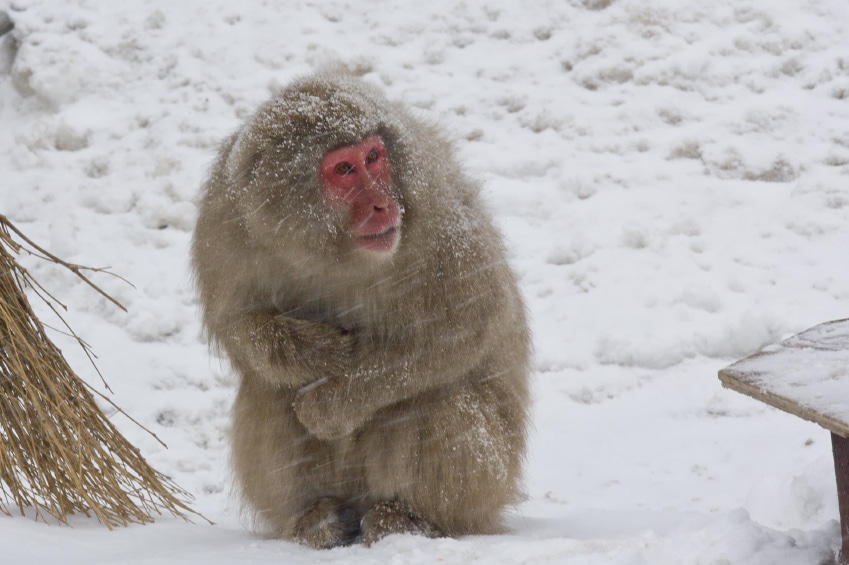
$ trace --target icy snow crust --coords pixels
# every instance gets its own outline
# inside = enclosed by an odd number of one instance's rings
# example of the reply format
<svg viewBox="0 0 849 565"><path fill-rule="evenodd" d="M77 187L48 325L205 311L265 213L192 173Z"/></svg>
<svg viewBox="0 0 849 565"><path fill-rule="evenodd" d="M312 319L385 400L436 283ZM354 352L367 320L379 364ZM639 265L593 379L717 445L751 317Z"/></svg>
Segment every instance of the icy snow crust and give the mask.
<svg viewBox="0 0 849 565"><path fill-rule="evenodd" d="M69 529L0 516L3 563L411 563L818 564L838 546L837 506L828 434L819 427L722 388L715 374L730 363L817 323L849 317L849 4L843 0L605 0L433 2L278 2L242 4L212 0L135 2L0 0L16 27L0 39L0 210L36 241L67 260L111 268L136 286L102 275L96 281L130 309L125 315L62 270L27 257L33 275L70 307L66 318L94 348L117 403L167 442L168 451L119 415L115 421L151 462L197 496L197 507L218 525L189 525L165 516L154 525L111 532L80 516ZM212 358L202 338L188 268L188 248L198 188L220 142L280 86L318 66L339 60L426 119L438 121L453 138L469 171L484 181L484 196L503 231L531 314L536 352L534 425L527 470L528 499L508 519L514 531L504 536L433 540L396 535L368 549L359 546L322 552L250 535L230 497L225 434L235 386L224 361ZM73 342L54 336L83 378L102 386Z"/></svg>

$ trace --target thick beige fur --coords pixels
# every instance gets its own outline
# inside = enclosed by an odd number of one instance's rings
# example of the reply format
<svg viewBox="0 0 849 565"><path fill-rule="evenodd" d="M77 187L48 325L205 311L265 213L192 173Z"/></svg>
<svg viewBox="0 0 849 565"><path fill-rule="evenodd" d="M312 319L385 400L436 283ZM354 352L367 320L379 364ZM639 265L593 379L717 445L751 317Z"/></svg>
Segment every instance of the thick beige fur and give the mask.
<svg viewBox="0 0 849 565"><path fill-rule="evenodd" d="M478 196L478 186L461 171L452 148L432 126L416 119L363 81L345 76L318 74L297 81L263 106L223 145L202 192L192 254L205 327L212 343L224 350L241 379L233 411L232 454L240 493L266 533L321 548L363 539L371 542L397 530L447 536L501 532L503 510L519 498L528 413L529 336L523 305L499 235ZM388 257L357 248L343 214L326 204L317 163L328 150L357 142L375 133L384 140L391 165L393 194L403 209L399 246Z"/></svg>

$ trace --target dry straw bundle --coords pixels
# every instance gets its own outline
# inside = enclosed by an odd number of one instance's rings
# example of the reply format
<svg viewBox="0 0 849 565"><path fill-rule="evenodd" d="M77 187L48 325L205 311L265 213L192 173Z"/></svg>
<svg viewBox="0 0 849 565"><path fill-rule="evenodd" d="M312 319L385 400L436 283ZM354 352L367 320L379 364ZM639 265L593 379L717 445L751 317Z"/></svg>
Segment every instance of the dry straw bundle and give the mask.
<svg viewBox="0 0 849 565"><path fill-rule="evenodd" d="M109 528L130 523L147 523L164 510L185 519L193 512L186 503L190 495L150 466L135 447L126 440L97 406L94 399L95 394L123 413L112 402L80 379L69 366L60 351L45 334L44 327L33 311L23 289L28 286L59 315L52 303L60 304L14 259L21 249L66 267L118 306L124 308L83 276L82 270L99 271L66 263L43 250L28 239L4 216L0 214L0 494L0 510L8 515L12 504L23 514L26 508L33 509L37 519L43 519L47 513L66 525L68 515L79 512L88 516L92 513ZM86 345L66 324L67 329L91 357ZM17 243L12 237L12 232L24 243Z"/></svg>

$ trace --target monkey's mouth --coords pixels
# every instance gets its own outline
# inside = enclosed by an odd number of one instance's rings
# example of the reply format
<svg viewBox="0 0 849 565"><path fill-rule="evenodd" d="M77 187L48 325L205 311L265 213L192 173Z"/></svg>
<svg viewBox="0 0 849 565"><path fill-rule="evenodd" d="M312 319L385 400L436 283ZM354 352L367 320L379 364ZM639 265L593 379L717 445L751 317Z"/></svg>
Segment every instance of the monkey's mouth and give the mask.
<svg viewBox="0 0 849 565"><path fill-rule="evenodd" d="M393 226L380 233L360 236L358 238L358 242L361 248L371 251L382 252L387 252L393 250L398 239L398 228Z"/></svg>

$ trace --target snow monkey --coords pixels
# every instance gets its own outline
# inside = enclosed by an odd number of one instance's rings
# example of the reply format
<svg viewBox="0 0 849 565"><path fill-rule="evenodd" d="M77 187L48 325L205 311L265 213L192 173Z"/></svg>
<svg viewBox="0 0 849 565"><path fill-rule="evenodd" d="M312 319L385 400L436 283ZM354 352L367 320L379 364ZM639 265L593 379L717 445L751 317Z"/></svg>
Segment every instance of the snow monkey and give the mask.
<svg viewBox="0 0 849 565"><path fill-rule="evenodd" d="M202 191L191 251L205 329L212 344L225 352L240 380L232 414L232 457L238 490L263 533L321 549L360 542L369 545L392 533L412 533L431 537L500 532L504 508L518 500L528 415L529 334L523 305L498 232L480 200L478 184L465 175L437 127L420 120L359 78L325 72L298 79L262 106L223 144Z"/></svg>

